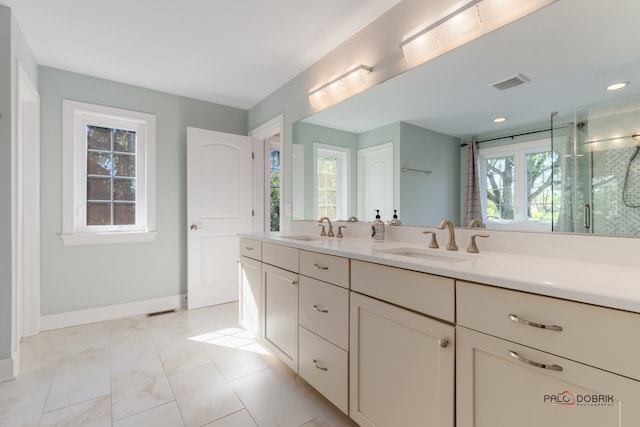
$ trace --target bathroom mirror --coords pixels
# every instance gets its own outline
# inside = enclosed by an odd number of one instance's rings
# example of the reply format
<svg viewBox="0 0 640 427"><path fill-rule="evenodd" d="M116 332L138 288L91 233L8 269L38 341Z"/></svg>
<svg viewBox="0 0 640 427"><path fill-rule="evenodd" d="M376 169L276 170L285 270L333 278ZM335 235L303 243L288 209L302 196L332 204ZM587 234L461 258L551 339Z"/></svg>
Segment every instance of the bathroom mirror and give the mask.
<svg viewBox="0 0 640 427"><path fill-rule="evenodd" d="M479 141L551 128L551 112L572 111L581 107L610 102L637 94L640 80L619 91L609 93L605 86L618 81L629 81L640 75L640 56L637 52L637 32L634 19L640 12L640 4L622 0L588 3L572 0L561 0L546 8L406 72L294 124L292 134L294 164L293 177L293 219L317 219L317 164L314 160L314 143L326 148L341 147L350 167L350 182L344 184L345 212L339 219L355 216L370 222L378 205L384 213L383 218L388 221L396 208L403 225L435 226L442 218L453 219L460 227L464 193L466 150L459 145L471 138ZM377 176L364 195L358 187L359 158L363 149L373 150L390 143L393 156L392 167ZM496 89L491 83L516 76L522 76L525 83L505 90ZM517 137L478 145L481 148L519 141ZM551 132L546 131L527 138L551 139ZM504 123L493 123L494 117L507 117ZM380 199L367 203L372 196ZM576 229L564 231L586 232Z"/></svg>

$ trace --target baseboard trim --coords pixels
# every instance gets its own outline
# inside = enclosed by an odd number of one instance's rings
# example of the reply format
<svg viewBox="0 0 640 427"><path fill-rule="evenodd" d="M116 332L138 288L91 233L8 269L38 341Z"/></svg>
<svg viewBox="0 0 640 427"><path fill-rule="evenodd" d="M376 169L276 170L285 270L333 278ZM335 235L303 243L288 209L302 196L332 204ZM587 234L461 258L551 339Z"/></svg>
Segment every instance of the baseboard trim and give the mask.
<svg viewBox="0 0 640 427"><path fill-rule="evenodd" d="M13 380L16 378L16 374L15 369L16 368L15 361L12 357L8 359L0 359L0 382L3 382Z"/></svg>
<svg viewBox="0 0 640 427"><path fill-rule="evenodd" d="M155 312L180 308L186 306L186 295L177 295L175 296L167 297L116 305L76 311L45 316L41 316L41 331L50 330L109 320Z"/></svg>

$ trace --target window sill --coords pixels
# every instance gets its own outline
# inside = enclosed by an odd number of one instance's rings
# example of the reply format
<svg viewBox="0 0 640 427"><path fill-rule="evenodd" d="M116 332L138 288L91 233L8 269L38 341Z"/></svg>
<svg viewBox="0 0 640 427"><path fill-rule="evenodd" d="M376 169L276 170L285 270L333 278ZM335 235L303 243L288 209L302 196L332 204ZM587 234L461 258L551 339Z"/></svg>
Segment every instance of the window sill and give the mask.
<svg viewBox="0 0 640 427"><path fill-rule="evenodd" d="M91 233L63 234L60 236L65 246L86 245L105 244L122 243L151 242L155 240L157 232L154 231L150 232L125 232L103 233Z"/></svg>

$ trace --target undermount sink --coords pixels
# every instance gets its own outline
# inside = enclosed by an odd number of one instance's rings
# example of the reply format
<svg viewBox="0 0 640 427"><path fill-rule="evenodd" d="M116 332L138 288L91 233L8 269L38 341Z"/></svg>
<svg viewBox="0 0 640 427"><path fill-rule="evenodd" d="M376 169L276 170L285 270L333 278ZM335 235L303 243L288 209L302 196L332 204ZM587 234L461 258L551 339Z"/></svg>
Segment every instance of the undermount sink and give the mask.
<svg viewBox="0 0 640 427"><path fill-rule="evenodd" d="M470 261L478 257L478 255L473 255L465 253L451 252L437 252L437 250L431 249L424 249L408 247L400 247L398 248L394 248L377 250L376 252L399 256L428 260L453 263L466 262Z"/></svg>
<svg viewBox="0 0 640 427"><path fill-rule="evenodd" d="M302 235L296 235L292 236L280 236L280 238L285 239L301 241L312 241L321 240L322 238L318 236Z"/></svg>

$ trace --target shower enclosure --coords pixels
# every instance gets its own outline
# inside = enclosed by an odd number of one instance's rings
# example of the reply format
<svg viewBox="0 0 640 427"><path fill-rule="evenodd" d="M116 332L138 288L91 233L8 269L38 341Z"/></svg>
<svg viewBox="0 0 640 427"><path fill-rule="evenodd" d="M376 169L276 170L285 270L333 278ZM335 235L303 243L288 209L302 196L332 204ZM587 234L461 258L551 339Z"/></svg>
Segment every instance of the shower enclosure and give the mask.
<svg viewBox="0 0 640 427"><path fill-rule="evenodd" d="M607 103L552 114L551 120L552 136L552 150L559 154L553 173L554 196L553 205L553 230L563 232L592 233L618 235L640 235L640 139L640 96L634 96Z"/></svg>

